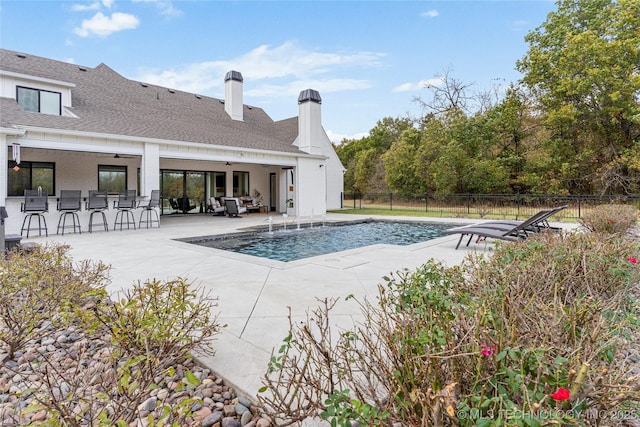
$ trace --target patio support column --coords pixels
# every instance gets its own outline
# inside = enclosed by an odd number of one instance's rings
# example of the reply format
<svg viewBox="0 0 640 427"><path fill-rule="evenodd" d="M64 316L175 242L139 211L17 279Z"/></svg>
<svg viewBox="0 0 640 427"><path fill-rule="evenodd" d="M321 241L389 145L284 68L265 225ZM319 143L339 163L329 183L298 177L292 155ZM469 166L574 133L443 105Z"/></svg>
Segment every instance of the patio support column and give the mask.
<svg viewBox="0 0 640 427"><path fill-rule="evenodd" d="M0 165L2 166L0 169L0 206L5 206L6 204L7 193L8 183L8 149L7 136L3 134L0 134Z"/></svg>
<svg viewBox="0 0 640 427"><path fill-rule="evenodd" d="M141 196L145 197L150 195L152 190L159 189L160 182L159 149L159 145L152 143L145 143L141 164Z"/></svg>

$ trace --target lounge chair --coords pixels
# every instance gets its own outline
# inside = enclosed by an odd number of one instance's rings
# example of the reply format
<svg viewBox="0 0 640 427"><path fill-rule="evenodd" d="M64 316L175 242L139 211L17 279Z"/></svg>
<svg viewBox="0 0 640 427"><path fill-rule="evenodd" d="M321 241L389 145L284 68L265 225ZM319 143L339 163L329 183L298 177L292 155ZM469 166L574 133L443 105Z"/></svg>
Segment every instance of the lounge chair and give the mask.
<svg viewBox="0 0 640 427"><path fill-rule="evenodd" d="M216 215L220 215L224 216L226 212L226 207L223 205L221 205L219 200L214 197L211 197L210 200L209 211L213 212L215 216Z"/></svg>
<svg viewBox="0 0 640 427"><path fill-rule="evenodd" d="M523 221L513 220L493 220L465 226L457 227L451 230L463 229L473 227L478 227L495 229L500 230L509 230L521 224L526 224L525 232L533 233L543 231L549 231L559 232L563 230L560 228L551 226L548 221L549 218L562 210L567 208L567 205L548 210L544 210L540 211Z"/></svg>
<svg viewBox="0 0 640 427"><path fill-rule="evenodd" d="M564 206L553 209L540 211L527 219L523 221L493 221L455 228L447 230L442 234L460 234L460 238L455 248L458 249L463 237L468 235L469 239L466 245L469 245L474 235L480 238L491 238L509 241L516 241L525 239L529 234L545 231L552 231L557 232L561 230L550 226L548 220L552 215L567 207Z"/></svg>
<svg viewBox="0 0 640 427"><path fill-rule="evenodd" d="M225 198L225 205L227 213L230 217L239 217L239 215L247 212L247 208L240 205L239 198Z"/></svg>
<svg viewBox="0 0 640 427"><path fill-rule="evenodd" d="M526 222L529 224L526 231L531 232L549 231L559 232L563 229L551 226L548 221L552 216L568 207L566 204L549 210L544 210L540 211L523 221L513 220L496 220L488 221L472 225L473 226L477 225L483 227L501 229L508 229Z"/></svg>

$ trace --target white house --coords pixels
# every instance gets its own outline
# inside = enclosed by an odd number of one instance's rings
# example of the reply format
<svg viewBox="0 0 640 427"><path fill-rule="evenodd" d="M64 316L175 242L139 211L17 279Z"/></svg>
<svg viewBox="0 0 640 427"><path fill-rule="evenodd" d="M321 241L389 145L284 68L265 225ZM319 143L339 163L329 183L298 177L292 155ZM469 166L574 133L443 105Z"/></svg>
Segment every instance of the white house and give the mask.
<svg viewBox="0 0 640 427"><path fill-rule="evenodd" d="M25 190L43 189L49 193L49 233L57 221L56 200L61 190L80 190L85 198L90 190L107 190L113 199L119 190L136 190L140 198L148 198L152 190L161 190L161 214L205 212L210 197L233 196L253 196L257 190L267 211L305 217L341 207L344 170L321 123L321 98L317 90L303 90L298 97L299 116L274 122L261 108L243 104L243 77L237 70L228 72L225 79L225 99L218 99L126 79L104 64L91 68L7 50L0 48L0 164L9 165L0 171L0 205L7 208L6 233L19 234L24 215L20 209ZM81 223L88 220L88 213L81 212Z"/></svg>

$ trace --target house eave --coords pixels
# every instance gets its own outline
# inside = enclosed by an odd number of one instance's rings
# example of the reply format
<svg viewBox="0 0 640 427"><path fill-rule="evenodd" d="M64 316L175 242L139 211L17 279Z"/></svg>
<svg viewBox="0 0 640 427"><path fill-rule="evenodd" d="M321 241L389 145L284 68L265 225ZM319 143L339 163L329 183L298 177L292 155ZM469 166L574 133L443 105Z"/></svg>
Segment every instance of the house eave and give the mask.
<svg viewBox="0 0 640 427"><path fill-rule="evenodd" d="M11 127L11 128L4 127L0 127L0 135L17 136L22 136L26 134L26 130Z"/></svg>
<svg viewBox="0 0 640 427"><path fill-rule="evenodd" d="M18 73L5 70L0 70L0 75L10 77L16 78L22 80L44 83L51 84L62 87L75 88L76 86L74 83L58 80L41 77L35 76L28 74Z"/></svg>
<svg viewBox="0 0 640 427"><path fill-rule="evenodd" d="M283 151L267 150L204 143L153 138L101 133L95 132L77 131L71 130L20 125L15 128L1 128L4 129L10 129L14 132L11 135L26 136L27 132L33 132L50 133L77 137L92 138L139 143L154 143L160 145L170 146L189 147L200 149L215 150L223 151L238 154L238 153L257 154L263 155L268 154L291 158L325 159L325 156L305 153L301 152L295 153ZM118 150L124 154L142 155L142 149L137 150L132 148L124 149L118 148Z"/></svg>

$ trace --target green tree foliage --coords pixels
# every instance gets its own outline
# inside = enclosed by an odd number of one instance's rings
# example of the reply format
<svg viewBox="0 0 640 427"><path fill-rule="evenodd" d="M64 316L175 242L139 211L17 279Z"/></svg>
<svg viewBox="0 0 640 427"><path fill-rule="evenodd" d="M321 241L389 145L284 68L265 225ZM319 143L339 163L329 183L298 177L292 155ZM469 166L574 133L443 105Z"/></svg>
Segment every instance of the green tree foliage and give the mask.
<svg viewBox="0 0 640 427"><path fill-rule="evenodd" d="M342 163L347 169L344 176L345 188L361 192L387 190L384 181L384 170L382 164L381 155L389 149L394 141L398 139L403 131L411 127L412 123L409 119L391 118L387 117L379 121L366 137L355 140L343 140L341 144L336 147L336 151Z"/></svg>
<svg viewBox="0 0 640 427"><path fill-rule="evenodd" d="M419 193L425 191L424 182L420 177L418 173L418 166L416 153L420 145L420 134L418 130L414 128L410 128L404 132L398 140L394 142L388 151L382 155L382 158L386 173L386 181L390 188L409 193Z"/></svg>
<svg viewBox="0 0 640 427"><path fill-rule="evenodd" d="M443 193L598 193L627 194L640 192L640 13L637 0L558 0L556 11L548 15L544 23L526 36L530 51L516 66L524 75L522 83L498 89L493 94L470 94L470 85L457 80L450 69L435 78L440 82L426 88L425 100L415 99L424 109L424 116L416 120L384 118L364 139L343 142L336 150L346 168L345 190L358 192Z"/></svg>
<svg viewBox="0 0 640 427"><path fill-rule="evenodd" d="M636 0L558 0L558 10L550 14L545 22L524 38L529 44L529 53L516 65L525 75L523 80L540 104L546 125L552 129L553 135L549 142L549 150L558 161L554 164L555 170L566 182L569 191L627 192L638 191L639 174L621 155L631 149L640 136L640 108L638 101L640 90L640 10Z"/></svg>

